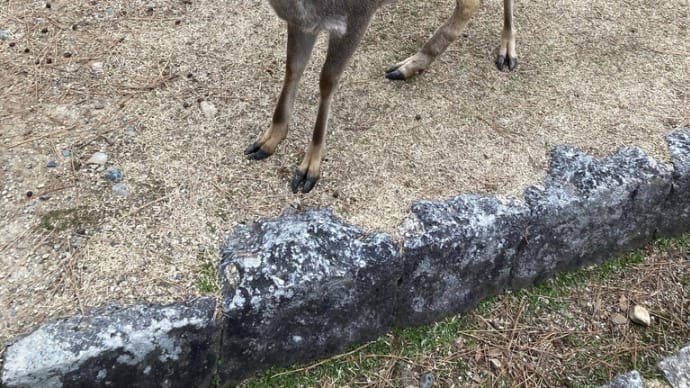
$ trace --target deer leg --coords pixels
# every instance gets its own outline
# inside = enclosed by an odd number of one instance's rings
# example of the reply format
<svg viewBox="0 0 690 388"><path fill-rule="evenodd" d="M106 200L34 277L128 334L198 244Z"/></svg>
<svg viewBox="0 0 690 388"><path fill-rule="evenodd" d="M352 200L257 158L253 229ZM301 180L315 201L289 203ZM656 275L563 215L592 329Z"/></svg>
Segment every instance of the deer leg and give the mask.
<svg viewBox="0 0 690 388"><path fill-rule="evenodd" d="M302 162L296 171L292 181L291 188L295 194L302 185L302 192L307 193L313 189L320 176L320 166L324 151L324 139L327 128L331 102L341 76L346 66L359 44L366 30L373 15L368 14L364 15L350 15L346 32L342 35L331 33L329 40L328 51L320 76L319 86L320 90L320 101L312 138Z"/></svg>
<svg viewBox="0 0 690 388"><path fill-rule="evenodd" d="M503 70L507 58L508 60L508 69L511 71L515 69L517 64L517 58L515 38L516 32L513 23L513 0L504 0L504 24L501 36L501 44L499 48L499 52L496 64L499 70Z"/></svg>
<svg viewBox="0 0 690 388"><path fill-rule="evenodd" d="M280 96L273 115L271 126L262 134L258 140L247 147L245 153L251 160L261 160L273 154L278 144L284 140L287 135L289 122L300 78L309 60L317 37L316 33L308 33L293 25L288 24L288 34L286 68L284 82Z"/></svg>
<svg viewBox="0 0 690 388"><path fill-rule="evenodd" d="M393 80L401 80L409 78L424 71L440 54L444 52L447 48L461 33L469 21L477 11L480 4L480 0L456 0L456 6L452 16L444 23L416 54L400 62L386 70L386 78Z"/></svg>

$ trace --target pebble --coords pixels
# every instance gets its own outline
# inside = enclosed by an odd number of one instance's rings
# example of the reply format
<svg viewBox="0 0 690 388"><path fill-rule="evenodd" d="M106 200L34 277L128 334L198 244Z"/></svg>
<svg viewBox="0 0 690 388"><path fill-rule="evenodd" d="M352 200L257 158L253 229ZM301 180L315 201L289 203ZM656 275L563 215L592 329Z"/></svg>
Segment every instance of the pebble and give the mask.
<svg viewBox="0 0 690 388"><path fill-rule="evenodd" d="M48 168L53 168L57 167L57 164L55 159L51 157L48 162L47 165Z"/></svg>
<svg viewBox="0 0 690 388"><path fill-rule="evenodd" d="M104 175L105 178L112 181L117 183L121 182L123 175L122 171L120 169L114 168L116 169L111 169L107 171Z"/></svg>
<svg viewBox="0 0 690 388"><path fill-rule="evenodd" d="M110 7L105 8L104 12L106 17L110 17L113 16L114 12L113 8L109 6Z"/></svg>
<svg viewBox="0 0 690 388"><path fill-rule="evenodd" d="M91 63L91 68L92 72L99 74L99 73L103 73L104 69L104 65L103 62L95 62Z"/></svg>
<svg viewBox="0 0 690 388"><path fill-rule="evenodd" d="M431 388L433 385L433 374L430 372L426 372L421 375L419 382L419 388Z"/></svg>
<svg viewBox="0 0 690 388"><path fill-rule="evenodd" d="M64 157L69 157L71 154L70 150L66 149L62 149L61 151L61 155Z"/></svg>
<svg viewBox="0 0 690 388"><path fill-rule="evenodd" d="M95 152L86 162L86 164L94 164L103 165L107 162L108 158L106 154L101 152Z"/></svg>
<svg viewBox="0 0 690 388"><path fill-rule="evenodd" d="M123 183L116 183L116 184L112 186L113 193L117 196L125 198L127 198L129 194L129 189L127 185Z"/></svg>
<svg viewBox="0 0 690 388"><path fill-rule="evenodd" d="M627 323L628 321L628 319L624 316L622 314L616 313L611 316L611 320L614 324L619 325L623 325Z"/></svg>
<svg viewBox="0 0 690 388"><path fill-rule="evenodd" d="M10 35L8 31L2 30L0 30L0 40L5 40L9 39Z"/></svg>
<svg viewBox="0 0 690 388"><path fill-rule="evenodd" d="M635 305L632 309L630 313L630 319L634 322L643 326L647 327L651 325L651 319L648 311L643 307L639 305Z"/></svg>
<svg viewBox="0 0 690 388"><path fill-rule="evenodd" d="M130 126L125 129L125 133L128 135L134 135L136 132L136 128L132 126Z"/></svg>
<svg viewBox="0 0 690 388"><path fill-rule="evenodd" d="M493 358L492 357L489 361L491 365L494 369L496 371L500 371L502 367L502 366L501 362L497 359Z"/></svg>
<svg viewBox="0 0 690 388"><path fill-rule="evenodd" d="M204 114L207 118L213 118L217 113L217 108L211 103L207 101L202 101L200 104L200 108Z"/></svg>

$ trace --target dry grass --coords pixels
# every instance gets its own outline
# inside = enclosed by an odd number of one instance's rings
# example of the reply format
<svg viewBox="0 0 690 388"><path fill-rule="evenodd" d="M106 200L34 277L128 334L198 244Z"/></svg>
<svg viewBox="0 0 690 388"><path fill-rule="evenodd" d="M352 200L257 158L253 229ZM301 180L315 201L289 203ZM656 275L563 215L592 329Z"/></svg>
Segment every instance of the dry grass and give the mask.
<svg viewBox="0 0 690 388"><path fill-rule="evenodd" d="M306 146L315 116L317 72L324 55L318 48L303 83L289 138L271 159L257 164L245 161L241 152L268 123L281 82L286 30L263 0L49 1L0 0L0 29L10 32L10 39L0 41L0 277L0 345L47 318L77 312L103 303L168 302L213 291L207 264L217 258L220 238L236 224L279 214L287 206L331 206L348 221L393 233L414 198L443 199L464 192L520 195L521 188L540 181L550 147L571 143L597 155L609 154L621 145L636 144L658 158L666 159L662 135L690 123L690 71L687 0L630 4L620 0L597 4L585 1L517 2L520 66L514 74L496 72L492 63L500 29L500 1L488 1L467 32L426 74L410 82L392 83L382 77L384 67L412 53L451 11L451 1L400 1L379 13L343 80L334 109L322 179L314 194L293 196L286 185ZM109 155L109 165L121 168L131 193L126 200L115 196L103 173L83 164L98 149ZM204 117L198 106L205 99L220 110L214 118ZM57 168L45 167L51 155L57 159ZM103 72L93 71L95 62L103 62ZM70 157L62 157L61 149L70 149Z"/></svg>

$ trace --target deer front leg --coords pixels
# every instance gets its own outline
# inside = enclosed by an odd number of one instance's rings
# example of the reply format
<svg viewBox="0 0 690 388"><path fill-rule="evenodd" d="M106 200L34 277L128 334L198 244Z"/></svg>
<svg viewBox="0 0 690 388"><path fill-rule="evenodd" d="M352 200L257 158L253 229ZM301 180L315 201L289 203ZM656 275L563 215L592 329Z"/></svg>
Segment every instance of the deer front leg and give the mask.
<svg viewBox="0 0 690 388"><path fill-rule="evenodd" d="M511 71L515 69L517 65L517 56L515 39L516 33L513 23L513 0L504 0L504 24L501 36L501 44L499 48L499 52L496 64L499 70L503 70L505 63L507 57L508 60L508 69Z"/></svg>
<svg viewBox="0 0 690 388"><path fill-rule="evenodd" d="M444 52L451 43L457 39L469 21L477 11L480 4L480 0L457 0L455 9L453 14L435 33L425 44L419 52L386 70L386 78L393 80L401 80L409 78L424 71L440 54Z"/></svg>
<svg viewBox="0 0 690 388"><path fill-rule="evenodd" d="M331 33L329 40L328 51L320 76L320 100L317 117L311 142L300 165L296 171L291 184L292 191L296 193L302 185L302 193L307 193L313 189L319 179L321 163L324 151L324 140L327 128L331 102L341 76L346 66L359 44L374 13L362 15L349 14L347 29L343 35Z"/></svg>
<svg viewBox="0 0 690 388"><path fill-rule="evenodd" d="M262 134L258 140L247 147L245 153L251 160L261 160L273 154L278 144L284 140L287 135L289 122L300 79L309 60L316 40L317 35L313 33L308 33L293 25L288 25L288 34L286 68L283 87L273 115L271 126Z"/></svg>

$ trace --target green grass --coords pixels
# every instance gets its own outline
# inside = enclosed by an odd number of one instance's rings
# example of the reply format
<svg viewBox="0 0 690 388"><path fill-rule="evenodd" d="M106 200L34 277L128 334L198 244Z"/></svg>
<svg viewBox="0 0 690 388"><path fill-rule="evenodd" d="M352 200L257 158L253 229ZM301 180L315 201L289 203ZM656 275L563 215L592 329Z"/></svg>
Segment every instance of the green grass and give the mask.
<svg viewBox="0 0 690 388"><path fill-rule="evenodd" d="M54 231L58 232L73 228L83 227L84 226L95 223L97 220L97 216L88 210L90 209L86 205L73 208L65 209L58 209L49 211L40 217L39 224L42 228L48 231Z"/></svg>
<svg viewBox="0 0 690 388"><path fill-rule="evenodd" d="M217 270L217 266L211 256L208 249L203 249L197 256L199 262L195 276L195 285L202 293L211 294L218 292L219 288L219 283Z"/></svg>

